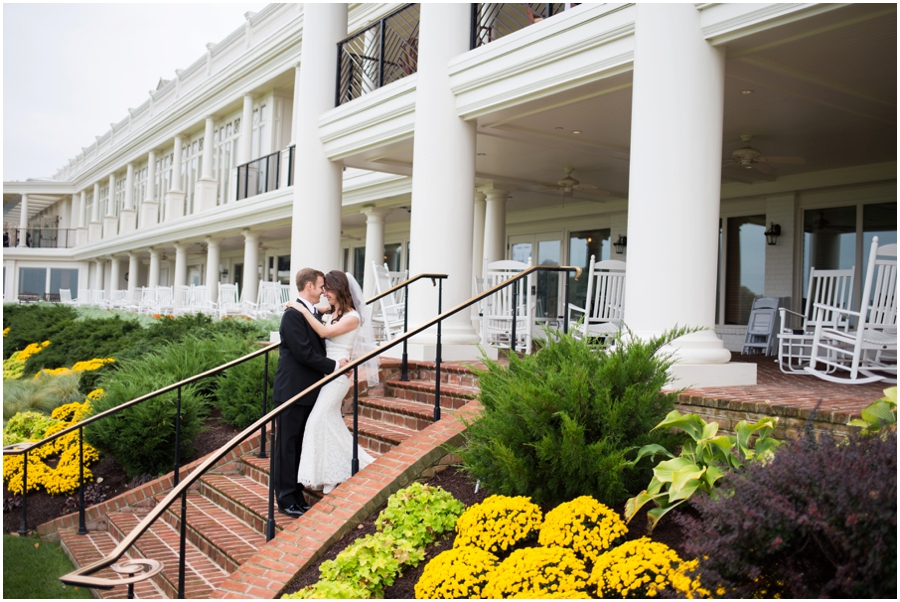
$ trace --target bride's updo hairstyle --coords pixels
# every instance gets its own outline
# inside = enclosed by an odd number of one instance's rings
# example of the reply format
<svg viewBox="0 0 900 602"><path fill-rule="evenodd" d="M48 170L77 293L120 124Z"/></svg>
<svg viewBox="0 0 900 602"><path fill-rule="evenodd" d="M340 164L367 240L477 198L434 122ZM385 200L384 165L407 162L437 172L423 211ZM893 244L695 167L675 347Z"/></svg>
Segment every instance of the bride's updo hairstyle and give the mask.
<svg viewBox="0 0 900 602"><path fill-rule="evenodd" d="M350 291L349 282L345 273L338 270L332 270L325 275L325 285L330 292L335 296L341 308L341 316L336 317L335 321L339 320L343 315L349 311L356 309ZM332 315L336 309L332 306Z"/></svg>

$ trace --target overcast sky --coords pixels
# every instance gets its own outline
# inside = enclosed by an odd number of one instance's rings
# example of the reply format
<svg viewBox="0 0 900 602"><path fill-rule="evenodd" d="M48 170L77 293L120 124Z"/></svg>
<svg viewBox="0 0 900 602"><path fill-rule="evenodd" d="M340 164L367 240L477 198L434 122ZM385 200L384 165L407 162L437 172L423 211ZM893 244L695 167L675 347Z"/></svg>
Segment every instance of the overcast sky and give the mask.
<svg viewBox="0 0 900 602"><path fill-rule="evenodd" d="M110 124L126 117L128 107L137 108L148 98L148 90L155 89L160 77L171 80L177 68L186 68L206 53L205 43L220 41L244 23L244 12L258 12L266 3L168 4L27 4L3 4L3 182L51 176L70 159L110 129Z"/></svg>

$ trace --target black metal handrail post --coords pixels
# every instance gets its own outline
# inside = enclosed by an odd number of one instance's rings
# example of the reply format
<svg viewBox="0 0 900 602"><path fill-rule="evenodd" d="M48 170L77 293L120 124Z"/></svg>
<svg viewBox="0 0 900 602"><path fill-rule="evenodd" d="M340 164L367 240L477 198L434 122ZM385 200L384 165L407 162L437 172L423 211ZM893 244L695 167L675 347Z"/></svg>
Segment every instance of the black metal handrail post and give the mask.
<svg viewBox="0 0 900 602"><path fill-rule="evenodd" d="M280 424L280 414L278 418L273 417L270 426L270 448L273 450L269 457L270 461L269 465L268 488L267 513L266 530L266 542L271 541L275 536L275 530L276 526L274 514L274 487L273 483L276 467L276 459L278 455L275 449L275 435L276 421Z"/></svg>
<svg viewBox="0 0 900 602"><path fill-rule="evenodd" d="M187 507L187 487L181 492L181 512L179 554L178 587L178 599L185 599L185 584L186 562L186 533L187 519L186 515Z"/></svg>
<svg viewBox="0 0 900 602"><path fill-rule="evenodd" d="M84 449L83 426L79 430L79 517L79 526L77 534L82 535L87 534L85 515L85 492L84 469Z"/></svg>
<svg viewBox="0 0 900 602"><path fill-rule="evenodd" d="M181 387L179 385L177 392L176 419L174 465L174 485L177 486L179 482L180 456L181 419L182 391Z"/></svg>
<svg viewBox="0 0 900 602"><path fill-rule="evenodd" d="M438 321L437 325L436 342L435 375L436 383L435 390L434 421L439 421L441 417L440 400L440 377L442 353L442 321ZM438 315L442 314L442 280L438 280Z"/></svg>
<svg viewBox="0 0 900 602"><path fill-rule="evenodd" d="M358 367L354 367L353 372L353 444L351 466L351 476L356 474L359 470L358 439L359 439L358 408Z"/></svg>
<svg viewBox="0 0 900 602"><path fill-rule="evenodd" d="M518 296L519 282L512 285L512 318L511 329L510 352L515 354L516 350L517 322Z"/></svg>
<svg viewBox="0 0 900 602"><path fill-rule="evenodd" d="M23 456L23 481L22 504L21 521L18 533L21 536L25 536L27 532L26 515L27 517L27 478L28 456L28 451L26 450Z"/></svg>
<svg viewBox="0 0 900 602"><path fill-rule="evenodd" d="M263 387L263 392L261 416L265 416L268 412L267 404L268 400L268 381L269 355L268 351L265 355ZM257 457L263 459L267 457L266 446L266 425L264 422L260 428L260 449Z"/></svg>
<svg viewBox="0 0 900 602"><path fill-rule="evenodd" d="M404 339L403 344L401 362L402 360L401 377L401 381L406 382L409 380L408 373L408 349L407 340ZM408 331L408 295L409 289L407 285L404 289L404 333Z"/></svg>
<svg viewBox="0 0 900 602"><path fill-rule="evenodd" d="M378 87L383 87L384 67L385 34L385 20L383 19L379 21L379 43L378 66Z"/></svg>

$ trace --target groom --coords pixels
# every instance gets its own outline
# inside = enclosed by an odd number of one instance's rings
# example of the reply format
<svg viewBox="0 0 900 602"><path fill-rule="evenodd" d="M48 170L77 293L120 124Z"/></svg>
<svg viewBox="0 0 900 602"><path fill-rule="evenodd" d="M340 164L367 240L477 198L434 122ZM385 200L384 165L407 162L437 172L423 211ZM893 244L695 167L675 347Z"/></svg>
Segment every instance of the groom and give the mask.
<svg viewBox="0 0 900 602"><path fill-rule="evenodd" d="M276 406L290 399L326 375L334 372L347 363L347 360L336 361L326 357L324 341L319 337L299 311L288 309L283 314L280 329L280 355L274 383L273 398ZM291 517L300 517L309 509L303 495L304 487L297 482L297 478L304 432L307 420L318 396L320 388L316 388L279 415L275 446L275 466L273 480L279 511ZM296 282L299 293L299 301L318 318L322 317L314 307L323 293L324 273L310 268L304 268L297 273Z"/></svg>

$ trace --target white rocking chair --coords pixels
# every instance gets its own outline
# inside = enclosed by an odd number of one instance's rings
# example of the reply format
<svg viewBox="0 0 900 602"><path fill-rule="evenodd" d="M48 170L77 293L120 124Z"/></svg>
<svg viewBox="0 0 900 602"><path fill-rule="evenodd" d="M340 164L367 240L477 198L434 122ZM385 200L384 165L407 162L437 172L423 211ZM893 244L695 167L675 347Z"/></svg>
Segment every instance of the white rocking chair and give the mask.
<svg viewBox="0 0 900 602"><path fill-rule="evenodd" d="M878 237L874 237L871 245L862 294L860 311L856 312L816 302L817 320L812 346L810 365L804 370L818 377L835 383L862 384L880 381L896 382L897 366L897 326L896 322L897 302L897 244L878 246ZM826 317L831 312L847 316L843 327L827 324ZM850 372L847 377L837 376L838 371ZM855 330L850 330L850 320L855 320ZM824 371L816 367L820 363L825 367Z"/></svg>
<svg viewBox="0 0 900 602"><path fill-rule="evenodd" d="M593 254L590 258L586 297L586 307L584 308L569 303L567 319L570 325L570 330L576 338L602 338L614 335L619 331L624 313L625 283L625 262L618 260L605 260L596 262Z"/></svg>
<svg viewBox="0 0 900 602"><path fill-rule="evenodd" d="M482 344L502 348L514 346L515 352L530 353L532 349L534 318L534 308L530 291L533 285L533 274L513 284L505 287L484 299L482 307L481 330ZM530 267L529 264L511 260L502 260L487 264L483 281L484 290L491 289ZM513 291L515 287L517 291L515 329L515 342L512 341L513 311Z"/></svg>
<svg viewBox="0 0 900 602"><path fill-rule="evenodd" d="M376 339L383 341L390 341L403 333L404 319L404 305L398 298L397 293L391 293L376 301L372 317L372 321L376 332ZM376 296L393 287L391 274L386 265L379 265L373 262L373 266L375 277L375 286ZM399 279L398 283L403 281Z"/></svg>
<svg viewBox="0 0 900 602"><path fill-rule="evenodd" d="M854 268L839 270L817 270L811 267L810 272L805 311L801 314L785 308L779 308L781 330L778 335L779 345L779 353L778 362L782 372L789 374L805 374L805 366L809 364L814 333L817 321L816 303L845 309L850 309L853 292ZM834 327L845 327L847 320L847 315L826 312L825 317L827 324ZM789 328L791 318L802 320L799 329Z"/></svg>
<svg viewBox="0 0 900 602"><path fill-rule="evenodd" d="M244 313L239 294L239 289L237 284L219 283L218 308L220 318L232 315L240 315Z"/></svg>

